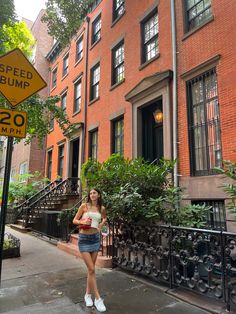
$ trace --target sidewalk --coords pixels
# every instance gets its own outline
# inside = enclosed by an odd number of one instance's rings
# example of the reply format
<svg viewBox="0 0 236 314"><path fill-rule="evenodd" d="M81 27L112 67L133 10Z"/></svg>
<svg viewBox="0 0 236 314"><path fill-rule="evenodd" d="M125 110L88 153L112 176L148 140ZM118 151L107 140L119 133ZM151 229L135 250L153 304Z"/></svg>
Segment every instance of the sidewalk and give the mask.
<svg viewBox="0 0 236 314"><path fill-rule="evenodd" d="M22 234L7 227L6 231L10 232L20 238L21 242L21 258L16 258L3 260L2 281L0 292L0 313L15 314L47 314L98 313L94 308L90 309L85 307L83 300L86 282L86 268L81 260L61 251L55 246L39 239L29 234ZM162 288L156 285L150 284L136 277L128 275L118 270L97 269L97 279L99 287L107 307L107 313L114 314L151 314L155 313L164 314L185 314L205 314L210 313L182 301L166 293L166 288Z"/></svg>

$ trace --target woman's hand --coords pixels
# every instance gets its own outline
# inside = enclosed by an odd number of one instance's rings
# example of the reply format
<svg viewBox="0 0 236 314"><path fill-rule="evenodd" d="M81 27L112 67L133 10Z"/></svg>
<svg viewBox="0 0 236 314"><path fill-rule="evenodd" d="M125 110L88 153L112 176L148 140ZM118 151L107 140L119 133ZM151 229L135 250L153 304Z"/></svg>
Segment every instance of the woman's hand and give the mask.
<svg viewBox="0 0 236 314"><path fill-rule="evenodd" d="M80 224L89 225L91 225L92 221L92 219L90 218L84 218L80 220Z"/></svg>

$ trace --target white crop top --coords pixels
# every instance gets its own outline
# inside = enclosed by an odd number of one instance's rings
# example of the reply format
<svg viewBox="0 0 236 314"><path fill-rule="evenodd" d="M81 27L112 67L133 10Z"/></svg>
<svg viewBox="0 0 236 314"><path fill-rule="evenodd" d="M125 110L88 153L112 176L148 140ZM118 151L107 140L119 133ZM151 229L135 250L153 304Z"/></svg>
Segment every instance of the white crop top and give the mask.
<svg viewBox="0 0 236 314"><path fill-rule="evenodd" d="M93 228L98 228L98 226L101 220L101 213L97 212L87 211L83 214L83 218L87 218L87 217L92 219L91 226Z"/></svg>

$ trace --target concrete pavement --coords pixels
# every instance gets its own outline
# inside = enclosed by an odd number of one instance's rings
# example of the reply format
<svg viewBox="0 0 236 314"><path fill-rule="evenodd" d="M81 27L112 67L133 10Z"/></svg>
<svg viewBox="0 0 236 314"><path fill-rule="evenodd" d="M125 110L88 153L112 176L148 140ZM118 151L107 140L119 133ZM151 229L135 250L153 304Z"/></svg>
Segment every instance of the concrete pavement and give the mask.
<svg viewBox="0 0 236 314"><path fill-rule="evenodd" d="M0 294L0 313L11 314L47 314L98 313L94 308L90 309L85 307L83 300L86 282L86 269L82 261L58 249L53 245L35 237L30 234L23 234L8 228L5 229L20 238L21 242L21 257L3 260L2 279ZM122 313L125 314L151 314L155 313L166 314L190 313L193 314L207 314L208 312L184 302L166 293L166 288L151 284L136 277L128 275L118 270L96 269L98 286L107 307L107 313L114 314Z"/></svg>

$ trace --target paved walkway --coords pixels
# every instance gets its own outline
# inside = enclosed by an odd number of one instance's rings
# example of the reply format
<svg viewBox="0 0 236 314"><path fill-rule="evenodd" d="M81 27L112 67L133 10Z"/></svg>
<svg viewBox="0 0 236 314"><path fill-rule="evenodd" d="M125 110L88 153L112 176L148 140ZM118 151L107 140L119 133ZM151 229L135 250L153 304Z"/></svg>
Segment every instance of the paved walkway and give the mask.
<svg viewBox="0 0 236 314"><path fill-rule="evenodd" d="M15 314L50 314L99 313L93 308L88 310L84 305L83 298L85 289L86 279L86 268L81 260L61 251L55 246L29 234L22 234L8 228L5 229L20 238L21 242L21 257L3 260L2 279L0 294L0 313ZM117 270L97 269L97 278L99 287L107 307L107 313L114 314L151 314L155 313L164 314L205 314L209 313L167 294L166 289L151 284Z"/></svg>

